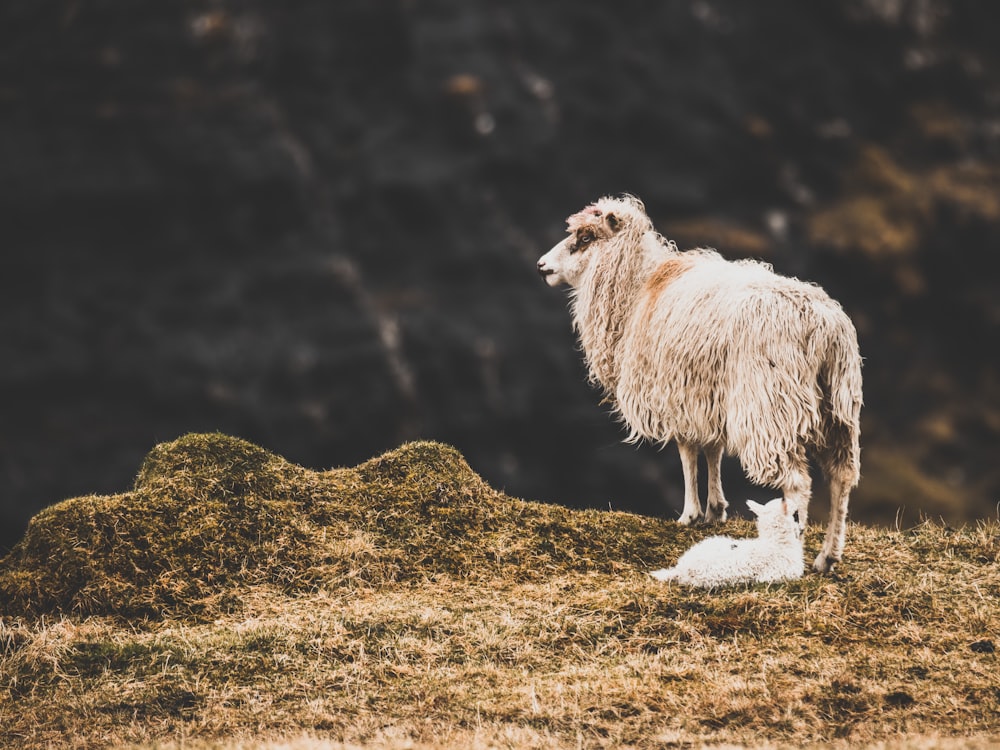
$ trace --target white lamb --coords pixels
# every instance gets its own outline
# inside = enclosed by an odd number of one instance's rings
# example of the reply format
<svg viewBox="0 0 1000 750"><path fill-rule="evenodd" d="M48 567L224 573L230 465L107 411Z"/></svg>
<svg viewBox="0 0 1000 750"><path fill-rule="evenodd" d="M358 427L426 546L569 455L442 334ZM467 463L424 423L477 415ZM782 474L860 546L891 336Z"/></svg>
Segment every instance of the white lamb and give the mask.
<svg viewBox="0 0 1000 750"><path fill-rule="evenodd" d="M573 288L572 315L592 381L602 386L609 401L630 430L630 441L644 439L661 444L677 440L684 474L685 495L681 523L725 521L727 506L719 477L723 452L737 455L751 482L779 488L805 524L812 489L807 456L816 458L830 483L831 511L827 534L813 566L822 573L831 570L843 554L849 494L860 478L859 422L862 399L861 361L855 329L843 309L818 286L775 274L768 264L751 261L728 262L712 250L680 251L656 232L639 199L629 196L602 199L567 219L569 236L540 258L537 270L551 287L564 282ZM708 502L703 515L698 495L697 464L699 450L707 454Z"/></svg>
<svg viewBox="0 0 1000 750"><path fill-rule="evenodd" d="M670 581L709 589L740 584L765 583L797 579L802 575L804 563L802 537L804 531L798 511L791 508L784 498L777 498L762 505L751 500L747 502L748 507L757 517L758 538L736 539L725 536L715 536L704 539L682 554L673 568L653 571L650 575L661 581Z"/></svg>

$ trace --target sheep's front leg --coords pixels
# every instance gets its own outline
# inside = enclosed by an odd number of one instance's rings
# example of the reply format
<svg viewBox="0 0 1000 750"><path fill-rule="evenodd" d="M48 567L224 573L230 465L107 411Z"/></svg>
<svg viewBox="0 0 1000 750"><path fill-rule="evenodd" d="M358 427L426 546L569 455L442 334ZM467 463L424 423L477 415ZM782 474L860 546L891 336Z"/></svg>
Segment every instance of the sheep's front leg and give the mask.
<svg viewBox="0 0 1000 750"><path fill-rule="evenodd" d="M678 447L682 465L685 490L683 511L678 521L681 525L689 525L701 519L701 508L698 493L698 448L688 443L678 441Z"/></svg>
<svg viewBox="0 0 1000 750"><path fill-rule="evenodd" d="M727 509L728 505L723 492L721 480L721 465L723 454L723 449L721 445L713 445L705 448L708 476L708 493L705 517L706 523L724 523L727 519Z"/></svg>

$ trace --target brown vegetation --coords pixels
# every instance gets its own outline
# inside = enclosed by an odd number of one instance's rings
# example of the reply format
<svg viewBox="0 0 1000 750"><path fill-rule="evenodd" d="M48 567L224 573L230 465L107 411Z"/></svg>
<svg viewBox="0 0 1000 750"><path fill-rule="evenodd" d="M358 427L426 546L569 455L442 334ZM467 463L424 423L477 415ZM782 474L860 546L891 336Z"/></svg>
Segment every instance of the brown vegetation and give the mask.
<svg viewBox="0 0 1000 750"><path fill-rule="evenodd" d="M220 435L191 435L152 451L129 494L71 499L40 513L0 570L0 745L16 747L254 747L293 737L292 747L469 747L688 746L706 743L927 747L985 747L1000 734L1000 704L995 647L1000 635L1000 529L994 521L956 530L929 521L905 532L851 525L844 565L833 578L810 574L796 582L707 593L652 582L644 571L675 561L681 550L712 531L624 513L574 510L512 499L483 483L454 449L435 443L412 443L354 468L312 473L247 443ZM726 533L752 534L748 522L733 521ZM807 535L807 551L820 543L819 527Z"/></svg>
<svg viewBox="0 0 1000 750"><path fill-rule="evenodd" d="M808 218L808 235L813 243L832 247L842 251L861 251L875 260L904 258L917 251L922 237L934 221L935 213L943 207L950 209L959 223L977 219L995 223L1000 217L1000 200L995 191L999 170L993 165L976 162L942 164L922 171L908 170L896 162L887 150L874 144L861 148L857 163L847 171L845 196L831 205L818 210ZM924 292L925 283L922 279L901 283L903 293L916 294Z"/></svg>

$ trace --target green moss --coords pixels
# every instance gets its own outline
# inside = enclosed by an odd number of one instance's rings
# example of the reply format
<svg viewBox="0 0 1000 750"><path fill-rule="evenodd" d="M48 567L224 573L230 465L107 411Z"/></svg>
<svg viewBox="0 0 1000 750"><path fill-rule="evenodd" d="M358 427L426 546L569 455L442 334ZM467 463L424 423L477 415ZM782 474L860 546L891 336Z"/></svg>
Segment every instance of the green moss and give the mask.
<svg viewBox="0 0 1000 750"><path fill-rule="evenodd" d="M246 441L216 433L187 435L175 441L156 446L144 460L135 483L135 490L175 496L180 502L194 502L252 496L262 498L288 498L291 490L299 483L306 471L263 449Z"/></svg>
<svg viewBox="0 0 1000 750"><path fill-rule="evenodd" d="M69 612L155 618L170 615L206 618L239 609L242 591L262 583L290 593L341 585L363 585L442 574L472 577L495 575L500 568L512 581L532 580L555 570L613 572L623 568L661 564L701 533L630 514L573 510L512 499L483 482L455 448L432 442L411 443L352 468L313 473L243 440L219 434L189 435L154 448L143 462L132 492L70 499L40 512L0 568L0 612L11 615Z"/></svg>
<svg viewBox="0 0 1000 750"><path fill-rule="evenodd" d="M72 499L43 510L30 523L24 538L5 559L0 577L0 593L7 613L38 613L58 611L154 616L171 611L208 614L226 603L214 600L234 585L267 582L292 590L311 585L309 572L316 559L318 528L304 519L312 496L303 490L306 471L243 441L215 434L191 435L156 447L144 461L132 492L107 497L91 496Z"/></svg>

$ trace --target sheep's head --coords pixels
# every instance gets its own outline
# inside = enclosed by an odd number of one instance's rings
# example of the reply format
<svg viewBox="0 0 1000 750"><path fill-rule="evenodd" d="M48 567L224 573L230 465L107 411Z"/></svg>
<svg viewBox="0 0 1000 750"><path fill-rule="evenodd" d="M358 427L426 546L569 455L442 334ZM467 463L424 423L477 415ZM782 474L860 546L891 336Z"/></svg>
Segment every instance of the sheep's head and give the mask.
<svg viewBox="0 0 1000 750"><path fill-rule="evenodd" d="M632 197L620 198L604 198L590 205L567 219L568 236L540 258L537 264L538 271L547 284L554 286L565 283L575 288L594 256L601 253L602 248L628 226L638 221L649 224L641 202Z"/></svg>
<svg viewBox="0 0 1000 750"><path fill-rule="evenodd" d="M800 511L782 497L778 497L764 504L757 503L752 500L747 500L747 507L757 518L758 531L760 536L778 539L788 539L801 540L805 530Z"/></svg>

